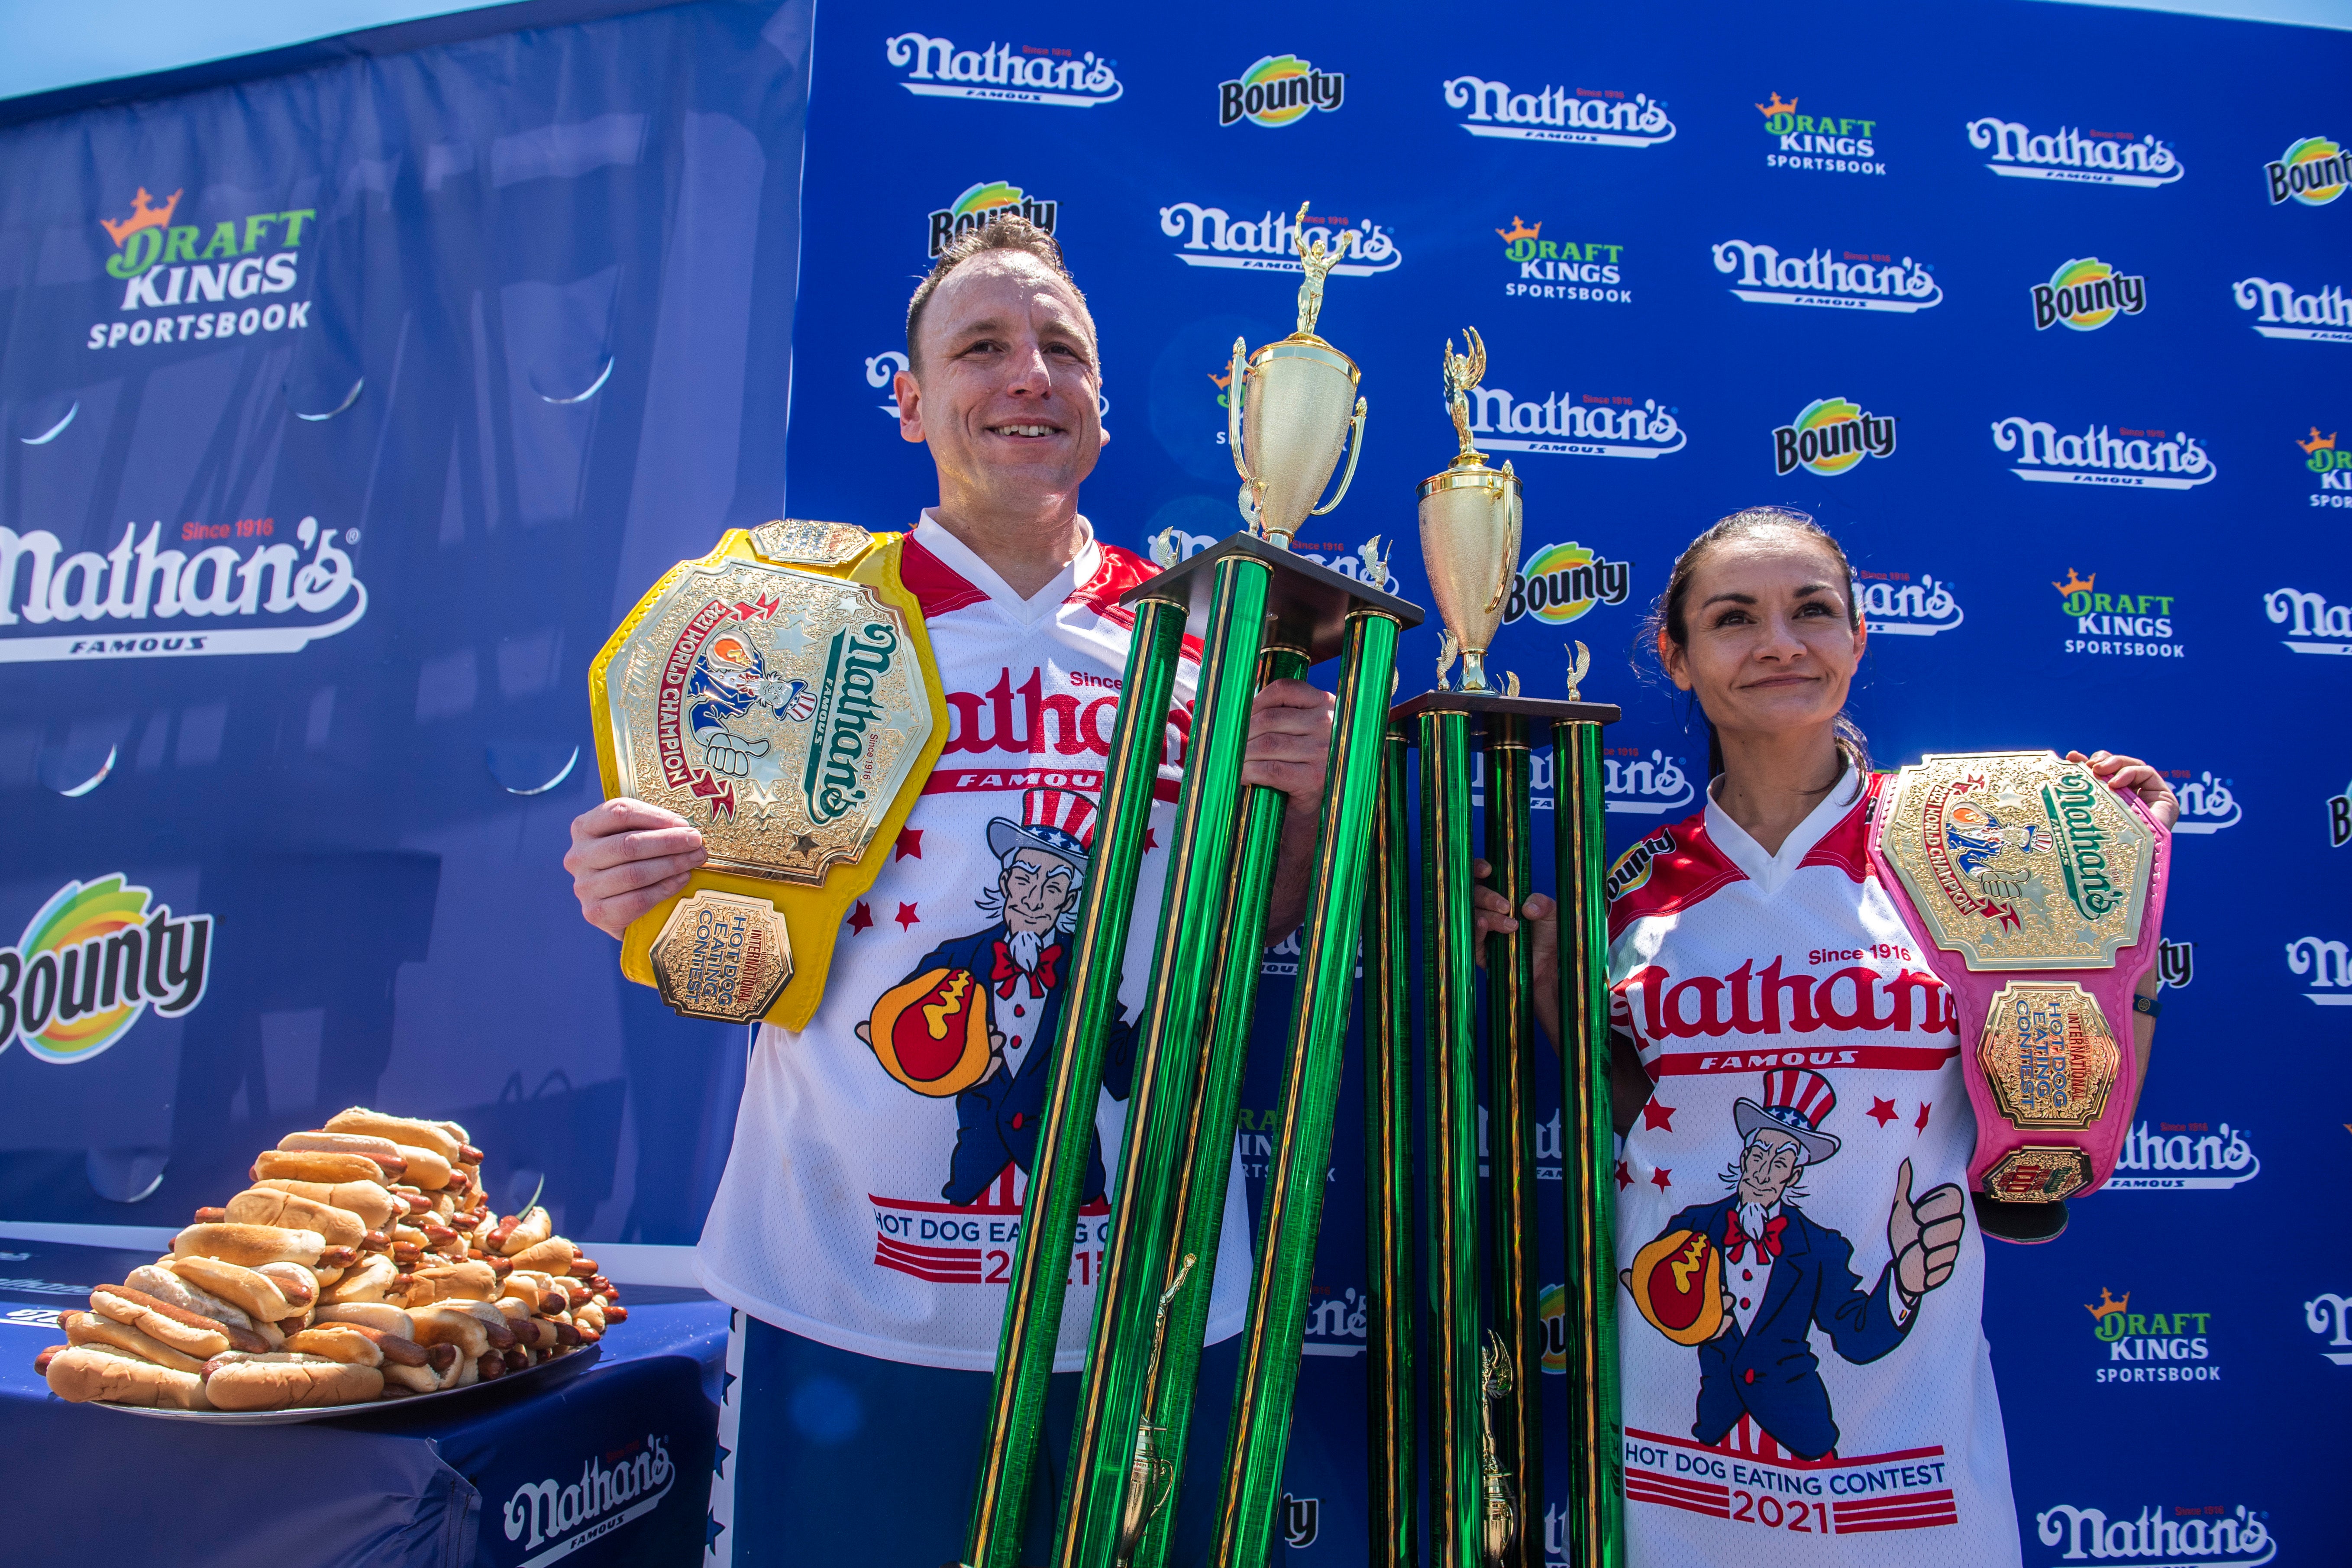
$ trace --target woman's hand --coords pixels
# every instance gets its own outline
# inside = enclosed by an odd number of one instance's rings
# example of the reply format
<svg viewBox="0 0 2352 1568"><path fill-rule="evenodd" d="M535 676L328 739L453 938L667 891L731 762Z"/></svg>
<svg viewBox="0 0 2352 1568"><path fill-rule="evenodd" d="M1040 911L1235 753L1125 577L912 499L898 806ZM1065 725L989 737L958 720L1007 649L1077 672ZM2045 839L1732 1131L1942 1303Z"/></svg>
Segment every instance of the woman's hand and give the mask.
<svg viewBox="0 0 2352 1568"><path fill-rule="evenodd" d="M684 888L692 869L703 864L708 858L700 833L675 813L625 797L607 800L580 815L571 825L572 846L562 863L574 879L574 891L585 921L616 938L623 935L630 922Z"/></svg>
<svg viewBox="0 0 2352 1568"><path fill-rule="evenodd" d="M2114 787L2133 793L2159 825L2170 831L2179 816L2179 802L2157 770L2137 758L2116 754L2101 750L2086 756L2077 750L2067 753L2066 761L2088 764L2095 776Z"/></svg>
<svg viewBox="0 0 2352 1568"><path fill-rule="evenodd" d="M1534 984L1534 1004L1538 1021L1557 1047L1559 1033L1558 911L1555 900L1541 894L1530 894L1520 911L1529 931ZM1474 949L1478 965L1486 965L1488 936L1517 932L1522 929L1522 919L1515 917L1502 892L1480 883L1473 886ZM1477 858L1471 863L1474 879L1488 878L1492 873L1490 863Z"/></svg>

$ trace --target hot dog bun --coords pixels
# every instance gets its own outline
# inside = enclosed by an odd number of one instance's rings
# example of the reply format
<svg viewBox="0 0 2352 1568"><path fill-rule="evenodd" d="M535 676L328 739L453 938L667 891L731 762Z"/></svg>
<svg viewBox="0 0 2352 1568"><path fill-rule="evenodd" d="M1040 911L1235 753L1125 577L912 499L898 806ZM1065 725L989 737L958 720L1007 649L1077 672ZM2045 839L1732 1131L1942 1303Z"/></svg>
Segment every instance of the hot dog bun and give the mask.
<svg viewBox="0 0 2352 1568"><path fill-rule="evenodd" d="M289 1352L320 1356L345 1363L373 1367L381 1366L383 1357L377 1341L357 1326L347 1324L326 1324L315 1326L289 1336L286 1348Z"/></svg>
<svg viewBox="0 0 2352 1568"><path fill-rule="evenodd" d="M308 1303L299 1306L289 1301L277 1281L265 1275L241 1266L205 1257L190 1256L173 1260L173 1273L250 1315L251 1319L271 1322L298 1315Z"/></svg>
<svg viewBox="0 0 2352 1568"><path fill-rule="evenodd" d="M181 1352L201 1359L229 1350L263 1351L270 1347L249 1328L237 1327L183 1308L127 1285L100 1287L91 1291L92 1310L125 1324Z"/></svg>
<svg viewBox="0 0 2352 1568"><path fill-rule="evenodd" d="M329 1246L358 1248L370 1227L359 1215L337 1205L272 1187L254 1187L233 1197L225 1209L225 1222L309 1230L320 1235Z"/></svg>
<svg viewBox="0 0 2352 1568"><path fill-rule="evenodd" d="M328 1243L318 1232L261 1225L224 1223L186 1226L173 1238L174 1258L204 1257L252 1268L280 1260L310 1266L317 1264Z"/></svg>
<svg viewBox="0 0 2352 1568"><path fill-rule="evenodd" d="M327 1152L291 1152L272 1150L262 1152L252 1168L252 1179L257 1183L277 1179L289 1179L327 1184L375 1181L385 1174L376 1163L358 1155Z"/></svg>
<svg viewBox="0 0 2352 1568"><path fill-rule="evenodd" d="M429 1193L438 1193L452 1185L454 1165L436 1151L417 1146L400 1145L400 1152L404 1163L404 1180Z"/></svg>
<svg viewBox="0 0 2352 1568"><path fill-rule="evenodd" d="M210 1409L201 1375L142 1361L107 1347L83 1344L71 1346L50 1356L45 1373L50 1391L70 1402L104 1402L156 1408Z"/></svg>
<svg viewBox="0 0 2352 1568"><path fill-rule="evenodd" d="M215 1360L205 1380L205 1393L217 1409L237 1411L268 1410L343 1405L375 1399L382 1394L384 1381L381 1372L375 1368L316 1358L298 1360Z"/></svg>
<svg viewBox="0 0 2352 1568"><path fill-rule="evenodd" d="M324 1301L336 1305L383 1302L400 1273L390 1259L380 1254L373 1254L363 1258L324 1292Z"/></svg>
<svg viewBox="0 0 2352 1568"><path fill-rule="evenodd" d="M437 1122L388 1115L356 1106L338 1113L327 1121L325 1131L357 1133L387 1138L395 1143L431 1150L449 1163L457 1163L467 1141Z"/></svg>
<svg viewBox="0 0 2352 1568"><path fill-rule="evenodd" d="M383 1184L373 1179L331 1183L279 1178L258 1182L253 1191L277 1190L349 1212L362 1220L366 1229L382 1229L394 1215L406 1214L406 1205L394 1197Z"/></svg>
<svg viewBox="0 0 2352 1568"><path fill-rule="evenodd" d="M406 1169L406 1162L398 1146L389 1139L347 1132L308 1131L288 1134L277 1146L280 1152L317 1152L352 1154L372 1161L389 1177L399 1178Z"/></svg>
<svg viewBox="0 0 2352 1568"><path fill-rule="evenodd" d="M412 1271L415 1277L431 1279L436 1287L439 1299L458 1299L477 1300L494 1300L501 1292L496 1273L487 1262L470 1259L464 1262L424 1265Z"/></svg>
<svg viewBox="0 0 2352 1568"><path fill-rule="evenodd" d="M576 1246L565 1237L551 1237L517 1252L509 1252L509 1257L514 1268L561 1276L568 1274L578 1256Z"/></svg>
<svg viewBox="0 0 2352 1568"><path fill-rule="evenodd" d="M229 1327L254 1331L258 1326L243 1310L180 1277L165 1263L134 1268L126 1279L126 1286Z"/></svg>
<svg viewBox="0 0 2352 1568"><path fill-rule="evenodd" d="M321 1289L317 1275L299 1263L283 1260L262 1264L255 1271L275 1281L289 1304L299 1310L306 1310L318 1304Z"/></svg>
<svg viewBox="0 0 2352 1568"><path fill-rule="evenodd" d="M542 1207L534 1205L520 1216L504 1239L500 1250L511 1259L550 1238L552 1234L551 1215Z"/></svg>
<svg viewBox="0 0 2352 1568"><path fill-rule="evenodd" d="M317 1323L349 1323L405 1339L414 1340L413 1326L405 1310L389 1303L373 1302L369 1303L331 1303L318 1308L315 1318Z"/></svg>
<svg viewBox="0 0 2352 1568"><path fill-rule="evenodd" d="M157 1365L192 1373L202 1372L204 1358L193 1357L163 1343L133 1327L93 1311L64 1314L62 1322L69 1345L99 1344L108 1346Z"/></svg>

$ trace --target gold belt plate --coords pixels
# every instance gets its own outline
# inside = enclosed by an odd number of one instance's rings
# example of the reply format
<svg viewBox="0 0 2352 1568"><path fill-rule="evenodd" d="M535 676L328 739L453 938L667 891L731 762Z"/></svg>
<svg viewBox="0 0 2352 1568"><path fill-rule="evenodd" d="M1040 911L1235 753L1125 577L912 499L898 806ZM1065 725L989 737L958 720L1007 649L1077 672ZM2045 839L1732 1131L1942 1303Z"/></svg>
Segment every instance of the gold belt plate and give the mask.
<svg viewBox="0 0 2352 1568"><path fill-rule="evenodd" d="M1992 999L1978 1053L1979 1064L2001 1111L2012 1126L2021 1130L2086 1129L2100 1118L2119 1072L2120 1052L2100 1005L2079 985L2070 983L2011 982Z"/></svg>

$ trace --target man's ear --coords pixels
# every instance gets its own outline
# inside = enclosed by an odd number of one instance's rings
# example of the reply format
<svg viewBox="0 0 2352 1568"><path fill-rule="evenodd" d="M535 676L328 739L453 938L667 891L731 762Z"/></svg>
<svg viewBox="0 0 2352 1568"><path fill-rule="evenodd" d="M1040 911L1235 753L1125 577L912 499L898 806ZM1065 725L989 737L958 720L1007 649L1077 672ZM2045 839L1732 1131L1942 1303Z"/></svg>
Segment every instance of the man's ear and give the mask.
<svg viewBox="0 0 2352 1568"><path fill-rule="evenodd" d="M902 440L919 444L925 440L920 409L921 391L919 381L910 371L902 370L895 374L893 380L893 393L898 407Z"/></svg>

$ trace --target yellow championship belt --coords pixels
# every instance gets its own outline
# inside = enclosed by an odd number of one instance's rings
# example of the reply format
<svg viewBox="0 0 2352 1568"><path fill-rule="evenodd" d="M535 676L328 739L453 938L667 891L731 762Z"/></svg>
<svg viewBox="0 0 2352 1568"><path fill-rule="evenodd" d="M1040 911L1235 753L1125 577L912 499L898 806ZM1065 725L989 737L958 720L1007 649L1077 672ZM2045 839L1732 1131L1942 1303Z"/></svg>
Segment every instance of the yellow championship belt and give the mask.
<svg viewBox="0 0 2352 1568"><path fill-rule="evenodd" d="M682 891L631 923L623 940L622 970L686 1016L803 1028L821 1000L834 945L849 905L871 887L948 737L949 715L919 601L900 577L901 535L877 535L846 524L783 520L726 533L712 554L677 564L640 600L592 663L590 683L599 766L606 798L626 795L677 812L702 833L709 857Z"/></svg>

